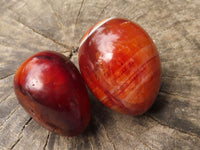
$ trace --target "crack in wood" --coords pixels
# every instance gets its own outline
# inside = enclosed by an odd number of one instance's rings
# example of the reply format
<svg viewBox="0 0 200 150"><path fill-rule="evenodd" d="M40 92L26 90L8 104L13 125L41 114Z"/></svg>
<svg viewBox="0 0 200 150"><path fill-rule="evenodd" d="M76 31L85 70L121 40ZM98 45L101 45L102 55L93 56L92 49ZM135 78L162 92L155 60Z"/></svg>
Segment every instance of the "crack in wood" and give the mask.
<svg viewBox="0 0 200 150"><path fill-rule="evenodd" d="M172 28L176 29L177 26L182 24L183 23L187 23L191 21L196 21L196 19L192 19L188 20L190 19L184 19L186 20L179 21L179 20L173 23L164 29L162 30L158 30L160 31L155 30L156 32L151 33L157 35L158 35L171 29ZM183 10L181 9L177 11L176 10L176 14L177 14L181 11ZM154 24L155 24L159 23L157 22L161 20L158 19L158 21L155 21ZM164 19L166 18L162 18L160 19ZM142 16L144 16L143 14ZM172 14L171 15L172 17Z"/></svg>
<svg viewBox="0 0 200 150"><path fill-rule="evenodd" d="M76 28L78 21L79 15L80 17L81 10L85 0L82 0L81 5L78 12L75 23L75 28Z"/></svg>
<svg viewBox="0 0 200 150"><path fill-rule="evenodd" d="M14 142L15 143L11 146L11 150L18 144L23 137L22 133L23 133L24 130L28 124L32 119L31 116L23 126L21 130L18 135L19 136L18 140Z"/></svg>
<svg viewBox="0 0 200 150"><path fill-rule="evenodd" d="M1 77L0 76L0 80L2 80L11 76L15 74L16 73L11 73L5 76Z"/></svg>
<svg viewBox="0 0 200 150"><path fill-rule="evenodd" d="M77 54L79 49L79 47L77 48L73 51L71 51L70 55L67 57L70 59L75 55L73 54Z"/></svg>
<svg viewBox="0 0 200 150"><path fill-rule="evenodd" d="M48 0L46 0L46 1L49 5L53 12L58 22L58 24L64 33L64 29L65 27L62 22L60 17L55 10L52 5L50 1Z"/></svg>
<svg viewBox="0 0 200 150"><path fill-rule="evenodd" d="M108 140L111 144L114 150L117 150L115 144L114 144L109 136L105 127L103 124L102 122L101 124L101 120L100 122L99 120L95 115L94 117L97 122L99 122L99 124L103 125L102 126L106 136Z"/></svg>
<svg viewBox="0 0 200 150"><path fill-rule="evenodd" d="M150 6L149 9L145 12L135 18L136 17L134 17L129 20L136 20L137 22L146 15L153 10L152 9Z"/></svg>
<svg viewBox="0 0 200 150"><path fill-rule="evenodd" d="M48 133L45 143L43 147L43 150L46 150L46 147L48 143L50 135L50 131L48 131Z"/></svg>
<svg viewBox="0 0 200 150"><path fill-rule="evenodd" d="M192 21L196 21L196 19L184 19L186 20L179 21L179 20L175 22L169 26L164 30L163 30L159 32L155 34L158 34L159 33L159 34L164 32L171 28L173 28L177 26L182 24L183 23L187 23ZM178 10L177 14L179 12Z"/></svg>
<svg viewBox="0 0 200 150"><path fill-rule="evenodd" d="M184 57L184 62L182 58L182 60L174 60L174 58L172 57L173 60L171 60L169 59L164 61L163 59L162 61L162 58L168 57L166 55L165 57L167 50L168 52L172 50L173 49L169 48L165 50L160 52L160 54L159 54L161 58L161 63L164 64L165 63L169 64L173 64L174 66L174 63L179 63L177 62L183 63L187 62L185 61L192 63L197 63L194 61L200 60L200 57L196 57L195 55L195 60L193 56L191 57ZM186 52L187 52L191 53L191 51L195 51L194 52L200 49L196 48L192 48L194 49L190 50L185 49L184 51L185 53L184 54L186 54ZM183 50L182 46L177 49L180 50L180 48L183 52Z"/></svg>
<svg viewBox="0 0 200 150"><path fill-rule="evenodd" d="M11 146L10 150L11 150L19 143L23 136L22 136Z"/></svg>
<svg viewBox="0 0 200 150"><path fill-rule="evenodd" d="M54 39L49 37L42 33L41 33L35 29L28 25L22 22L18 19L16 19L14 18L15 21L21 24L29 29L33 32L43 37L44 38L45 38L52 41L54 43L70 51L71 51L75 48L74 47L66 45L62 43L61 43Z"/></svg>
<svg viewBox="0 0 200 150"><path fill-rule="evenodd" d="M20 136L21 135L23 131L32 119L32 117L30 117L27 121L22 128L20 132Z"/></svg>
<svg viewBox="0 0 200 150"><path fill-rule="evenodd" d="M79 47L77 47L73 52L72 50L72 55L76 53L78 53L79 49Z"/></svg>
<svg viewBox="0 0 200 150"><path fill-rule="evenodd" d="M163 90L161 89L159 92L159 94L167 95L168 96L172 96L176 98L180 99L189 100L187 99L193 100L198 102L200 99L198 98L190 97L186 97L175 93L171 93Z"/></svg>
<svg viewBox="0 0 200 150"><path fill-rule="evenodd" d="M98 18L100 18L100 17L103 13L105 10L106 8L107 10L107 8L111 3L113 1L108 2L104 7L103 7L101 12L99 13Z"/></svg>
<svg viewBox="0 0 200 150"><path fill-rule="evenodd" d="M10 92L5 98L0 101L0 104L5 101L10 97L13 92L11 90ZM14 98L14 97L13 96L13 98Z"/></svg>
<svg viewBox="0 0 200 150"><path fill-rule="evenodd" d="M71 59L73 55L72 51L68 57L68 59Z"/></svg>
<svg viewBox="0 0 200 150"><path fill-rule="evenodd" d="M184 27L181 23L180 26L184 29L178 28L176 26L175 30L176 28L182 36L192 45L193 45L197 48L199 49L200 47L200 43L195 39L197 38L194 38L188 37L189 33L188 32L185 28L185 25Z"/></svg>
<svg viewBox="0 0 200 150"><path fill-rule="evenodd" d="M0 126L0 132L2 128L3 128L4 124L8 123L7 122L10 118L21 106L19 104L9 115L5 121L4 119L4 121Z"/></svg>
<svg viewBox="0 0 200 150"><path fill-rule="evenodd" d="M178 131L184 134L186 134L193 137L200 139L200 135L192 133L193 132L188 132L181 129L180 128L172 127L168 124L168 125L155 118L155 117L148 113L145 114L154 121L161 125L161 126L171 129Z"/></svg>
<svg viewBox="0 0 200 150"><path fill-rule="evenodd" d="M174 78L172 79L181 78L200 78L200 75L193 76L187 75L182 75L174 76L170 76L166 75L168 76L164 75L166 76L162 76L162 78Z"/></svg>
<svg viewBox="0 0 200 150"><path fill-rule="evenodd" d="M139 138L138 139L138 135L136 133L135 135L132 133L127 131L122 128L118 127L118 130L119 128L121 132L122 131L130 135L130 136L134 136L132 137L136 138L137 141L141 143L145 146L151 150L153 150L149 145L144 142Z"/></svg>
<svg viewBox="0 0 200 150"><path fill-rule="evenodd" d="M102 123L101 123L105 132L105 134L107 138L110 142L112 145L114 150L116 150L116 146L115 145L112 141L107 132L107 131Z"/></svg>

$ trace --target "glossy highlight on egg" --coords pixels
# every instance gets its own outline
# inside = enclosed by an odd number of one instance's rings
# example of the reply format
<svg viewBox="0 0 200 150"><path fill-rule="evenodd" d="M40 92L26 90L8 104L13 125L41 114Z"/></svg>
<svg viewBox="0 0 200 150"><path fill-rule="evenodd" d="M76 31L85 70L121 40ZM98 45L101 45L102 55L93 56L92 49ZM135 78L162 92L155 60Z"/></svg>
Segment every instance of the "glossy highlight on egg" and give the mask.
<svg viewBox="0 0 200 150"><path fill-rule="evenodd" d="M19 68L16 73L14 79L14 87L17 98L19 102L22 106L31 116L34 120L47 129L60 135L73 136L80 134L85 130L90 120L91 112L90 103L87 90L83 79L77 68L75 66L68 58L63 55L56 52L50 51L44 51L36 54L27 59Z"/></svg>
<svg viewBox="0 0 200 150"><path fill-rule="evenodd" d="M110 18L102 21L88 30L81 42L79 49L79 67L85 81L92 92L100 101L108 107L118 112L130 115L140 115L146 112L151 107L155 100L159 91L161 80L161 64L158 52L154 43L145 30L135 23L129 20L121 18Z"/></svg>

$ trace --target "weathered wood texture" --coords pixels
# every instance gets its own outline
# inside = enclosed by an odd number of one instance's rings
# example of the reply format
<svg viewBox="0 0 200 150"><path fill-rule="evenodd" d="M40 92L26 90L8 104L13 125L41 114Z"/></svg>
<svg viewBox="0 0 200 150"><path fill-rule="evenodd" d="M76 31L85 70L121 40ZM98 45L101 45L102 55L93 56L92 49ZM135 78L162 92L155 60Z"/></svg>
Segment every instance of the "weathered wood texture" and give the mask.
<svg viewBox="0 0 200 150"><path fill-rule="evenodd" d="M177 149L184 150L189 149L196 150L200 150L200 41L200 0L139 0L107 0L11 0L1 0L0 3L0 150L14 149L17 150L42 150L40 149L53 150L91 149L122 150L136 149L147 150L156 149L170 150ZM144 115L137 117L126 116L112 111L99 102L91 95L92 111L92 118L88 128L82 135L70 138L59 136L49 132L37 124L23 109L18 103L14 94L12 82L15 71L23 61L31 55L39 51L46 50L52 50L60 52L70 57L77 64L77 49L81 38L87 30L94 24L103 19L111 16L124 17L136 22L146 29L155 42L161 57L162 65L162 85L157 99L151 110Z"/></svg>

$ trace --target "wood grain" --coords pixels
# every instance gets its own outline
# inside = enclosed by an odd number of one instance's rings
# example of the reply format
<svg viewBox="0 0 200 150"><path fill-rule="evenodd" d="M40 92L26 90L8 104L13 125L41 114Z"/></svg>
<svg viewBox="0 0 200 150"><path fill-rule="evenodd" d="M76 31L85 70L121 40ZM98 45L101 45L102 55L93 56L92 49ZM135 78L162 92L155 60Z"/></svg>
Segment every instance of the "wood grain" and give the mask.
<svg viewBox="0 0 200 150"><path fill-rule="evenodd" d="M19 150L34 150L38 149L53 150L76 149L80 150L84 149L89 150L103 149L114 150L130 150L134 149L157 150L189 149L198 150L200 146L200 64L200 1L196 0L191 1L187 0L158 0L152 1L144 0L140 1L134 0L100 0L96 1L92 0L36 0L32 1L26 0L2 0L0 3L0 108L0 150L12 149ZM77 58L77 50L81 38L88 29L99 21L112 16L127 18L141 25L150 35L156 44L161 57L162 67L162 83L160 91L156 101L152 108L144 115L137 117L133 117L120 114L108 109L102 104L90 93L90 98L92 105L92 116L91 121L87 129L83 134L76 137L69 138L53 134L38 125L23 109L18 103L13 90L13 77L15 72L22 62L34 53L44 50L51 50L60 52L71 58L71 59L78 67Z"/></svg>

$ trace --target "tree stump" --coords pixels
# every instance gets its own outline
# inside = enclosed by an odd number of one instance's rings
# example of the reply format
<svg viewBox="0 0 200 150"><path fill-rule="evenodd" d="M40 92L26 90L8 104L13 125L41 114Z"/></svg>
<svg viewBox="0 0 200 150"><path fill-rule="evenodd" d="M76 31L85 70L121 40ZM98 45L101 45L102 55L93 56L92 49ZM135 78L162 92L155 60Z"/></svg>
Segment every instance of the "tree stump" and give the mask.
<svg viewBox="0 0 200 150"><path fill-rule="evenodd" d="M189 1L183 0L158 0L152 1L144 0L140 1L134 0L68 0L1 0L0 3L0 150L12 149L19 150L70 150L74 149L83 150L95 150L99 149L112 150L130 150L134 149L141 150L172 150L177 149L184 150L189 149L196 150L200 149L200 41L200 0ZM149 111L143 115L138 117L128 116L110 110L101 103L90 93L90 99L92 106L92 117L89 125L84 133L76 137L65 137L54 134L48 131L36 123L23 109L18 103L13 88L13 78L15 72L22 62L34 53L45 50L51 50L60 52L67 56L77 65L77 51L80 40L86 31L100 20L113 16L127 18L139 24L147 31L154 41L160 54L162 65L162 82L160 91L155 103Z"/></svg>

